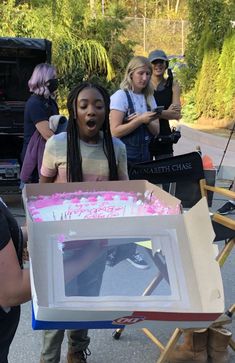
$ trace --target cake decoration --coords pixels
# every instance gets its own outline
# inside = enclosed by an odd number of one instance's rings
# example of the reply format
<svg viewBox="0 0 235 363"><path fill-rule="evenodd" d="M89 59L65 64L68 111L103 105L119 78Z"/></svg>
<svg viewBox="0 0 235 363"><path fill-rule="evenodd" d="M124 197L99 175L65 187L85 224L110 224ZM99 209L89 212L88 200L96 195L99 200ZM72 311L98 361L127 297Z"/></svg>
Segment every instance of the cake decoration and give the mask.
<svg viewBox="0 0 235 363"><path fill-rule="evenodd" d="M78 191L70 193L56 193L49 196L41 195L33 197L33 195L28 202L28 207L31 217L35 222L67 220L88 219L109 218L152 215L172 215L180 213L180 206L178 205L174 207L166 205L163 201L159 200L152 192L148 191L144 193L108 191L95 191L91 192Z"/></svg>

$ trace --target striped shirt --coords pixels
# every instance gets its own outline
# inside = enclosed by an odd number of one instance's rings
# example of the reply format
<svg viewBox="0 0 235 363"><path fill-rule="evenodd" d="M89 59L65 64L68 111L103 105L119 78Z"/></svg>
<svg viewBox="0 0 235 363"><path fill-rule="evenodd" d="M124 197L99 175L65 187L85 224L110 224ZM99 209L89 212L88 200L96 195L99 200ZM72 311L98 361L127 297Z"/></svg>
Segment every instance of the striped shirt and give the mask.
<svg viewBox="0 0 235 363"><path fill-rule="evenodd" d="M66 172L67 156L67 133L65 132L50 137L46 143L44 152L41 170L41 175L48 177L55 177L55 182L60 183L67 182ZM80 144L82 160L83 181L105 181L109 180L109 168L108 161L103 149L103 133L100 131L100 141L96 144L89 144L80 140ZM113 137L113 141L118 171L119 180L128 180L126 149L124 144L118 139Z"/></svg>

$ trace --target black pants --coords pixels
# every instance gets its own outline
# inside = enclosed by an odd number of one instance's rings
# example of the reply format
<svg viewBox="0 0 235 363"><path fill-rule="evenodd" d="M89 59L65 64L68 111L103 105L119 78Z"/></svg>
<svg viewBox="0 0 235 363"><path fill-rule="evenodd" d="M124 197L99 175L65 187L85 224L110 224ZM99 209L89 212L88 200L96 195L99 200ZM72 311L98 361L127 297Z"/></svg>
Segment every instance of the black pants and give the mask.
<svg viewBox="0 0 235 363"><path fill-rule="evenodd" d="M14 307L7 313L2 309L0 307L0 363L8 363L8 356L10 345L13 339L19 322L20 314L20 306L16 306L18 307Z"/></svg>

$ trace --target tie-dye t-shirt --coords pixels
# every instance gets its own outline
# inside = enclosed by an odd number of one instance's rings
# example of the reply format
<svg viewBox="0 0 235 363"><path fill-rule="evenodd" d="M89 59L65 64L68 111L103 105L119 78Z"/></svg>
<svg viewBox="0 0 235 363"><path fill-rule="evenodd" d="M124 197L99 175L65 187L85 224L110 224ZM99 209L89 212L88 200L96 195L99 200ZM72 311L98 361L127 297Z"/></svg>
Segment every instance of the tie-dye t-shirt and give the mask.
<svg viewBox="0 0 235 363"><path fill-rule="evenodd" d="M67 182L66 171L67 147L67 133L65 132L53 136L46 142L41 169L41 174L46 177L55 177L54 182L61 183ZM83 181L105 181L109 180L109 168L108 161L103 149L103 135L100 131L100 141L96 144L89 144L80 140L80 144L82 159ZM126 149L124 144L117 138L113 137L113 142L118 172L119 180L127 180L128 178L126 155Z"/></svg>

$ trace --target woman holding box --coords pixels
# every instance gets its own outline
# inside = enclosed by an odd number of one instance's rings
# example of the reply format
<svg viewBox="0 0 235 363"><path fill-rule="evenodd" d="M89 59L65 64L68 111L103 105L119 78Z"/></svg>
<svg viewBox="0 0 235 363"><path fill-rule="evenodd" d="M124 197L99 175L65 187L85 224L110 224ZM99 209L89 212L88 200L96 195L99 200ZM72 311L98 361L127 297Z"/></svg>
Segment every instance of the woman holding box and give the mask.
<svg viewBox="0 0 235 363"><path fill-rule="evenodd" d="M13 339L19 322L20 314L20 304L25 302L31 299L30 287L29 270L23 270L23 266L22 257L24 240L26 240L26 231L25 227L19 228L16 221L0 197L0 363L8 363L8 356L10 345Z"/></svg>

